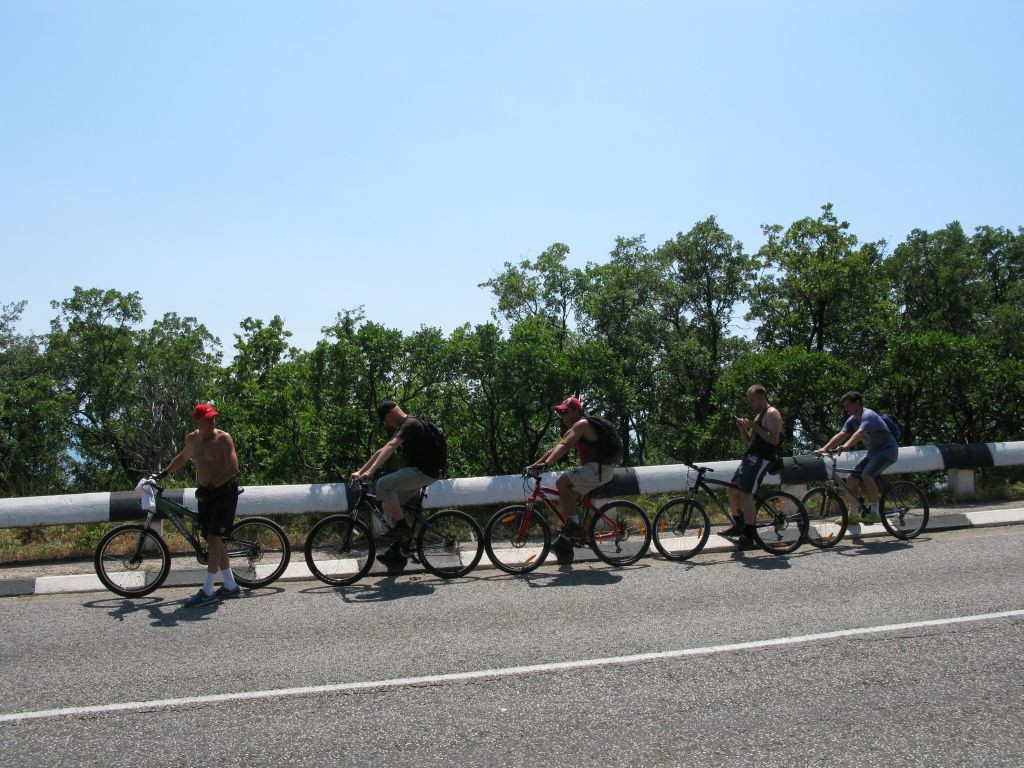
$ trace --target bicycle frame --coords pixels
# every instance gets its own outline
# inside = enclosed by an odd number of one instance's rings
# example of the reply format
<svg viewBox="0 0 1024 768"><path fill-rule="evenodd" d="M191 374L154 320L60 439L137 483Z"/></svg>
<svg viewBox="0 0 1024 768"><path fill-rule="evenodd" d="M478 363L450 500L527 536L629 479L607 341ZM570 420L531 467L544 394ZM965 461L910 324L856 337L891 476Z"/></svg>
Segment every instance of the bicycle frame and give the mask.
<svg viewBox="0 0 1024 768"><path fill-rule="evenodd" d="M208 559L208 549L195 533L198 522L198 512L168 499L163 496L164 488L155 484L149 484L153 488L155 507L147 511L143 526L147 530L151 530L153 521L159 519L166 519L170 521L195 552L198 562L205 565ZM186 525L186 518L192 522L191 526ZM142 544L142 537L140 537L140 548Z"/></svg>
<svg viewBox="0 0 1024 768"><path fill-rule="evenodd" d="M840 474L849 475L854 471L850 469L838 469L837 464L839 453L830 451L821 455L828 460L830 465L827 470L826 488L834 492L838 487L856 506L862 513L866 508L863 497L857 497L843 479L839 477ZM885 494L892 486L892 482L884 474L878 476L876 483L880 496Z"/></svg>
<svg viewBox="0 0 1024 768"><path fill-rule="evenodd" d="M523 503L529 513L523 517L521 537L528 530L532 515L538 502L543 502L543 504L560 522L564 526L567 521L561 512L559 490L547 486L543 486L539 477L530 475L526 478L533 481L534 488ZM584 507L584 518L579 522L582 529L586 530L585 522L590 513L598 514L597 508L589 497L576 494L576 501ZM589 537L585 540L589 543Z"/></svg>

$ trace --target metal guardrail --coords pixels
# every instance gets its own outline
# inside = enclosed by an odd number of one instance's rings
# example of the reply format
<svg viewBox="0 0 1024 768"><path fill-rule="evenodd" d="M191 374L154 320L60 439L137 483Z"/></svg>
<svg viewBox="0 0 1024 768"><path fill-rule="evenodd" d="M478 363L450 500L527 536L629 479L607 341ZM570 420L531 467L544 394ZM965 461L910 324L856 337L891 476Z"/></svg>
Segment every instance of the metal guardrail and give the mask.
<svg viewBox="0 0 1024 768"><path fill-rule="evenodd" d="M141 518L140 497L137 491L125 491L0 499L0 527L12 527L118 521ZM900 448L898 461L888 470L891 474L973 469L985 467L1024 465L1024 446L1023 442L910 446ZM347 507L345 484L247 486L238 503L238 515L295 514L345 511ZM430 487L425 507L429 508L491 505L521 502L525 496L521 476L516 475L439 480ZM685 465L660 465L656 466L617 469L608 484L601 489L600 498L680 492L688 487L691 475ZM766 483L801 484L824 479L826 470L822 459L810 455L785 458L780 472L766 478ZM731 478L739 461L706 462L715 471L714 476L726 480ZM197 505L192 489L175 489L166 491L169 498L192 508ZM839 468L851 468L864 453L859 451L843 454L839 461ZM557 473L550 473L545 479L552 482Z"/></svg>

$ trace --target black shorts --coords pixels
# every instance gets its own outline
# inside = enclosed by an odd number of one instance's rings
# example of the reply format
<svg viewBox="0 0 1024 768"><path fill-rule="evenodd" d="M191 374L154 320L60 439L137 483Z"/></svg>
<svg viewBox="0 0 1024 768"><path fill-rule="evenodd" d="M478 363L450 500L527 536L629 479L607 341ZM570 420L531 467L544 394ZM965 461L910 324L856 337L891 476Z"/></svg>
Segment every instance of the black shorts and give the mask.
<svg viewBox="0 0 1024 768"><path fill-rule="evenodd" d="M233 479L219 487L207 486L199 486L196 490L196 496L198 503L198 521L203 538L207 538L211 535L223 537L230 531L233 526L239 492L237 480Z"/></svg>
<svg viewBox="0 0 1024 768"><path fill-rule="evenodd" d="M751 494L756 492L773 463L772 460L751 452L744 455L738 468L731 481L738 486L740 490Z"/></svg>

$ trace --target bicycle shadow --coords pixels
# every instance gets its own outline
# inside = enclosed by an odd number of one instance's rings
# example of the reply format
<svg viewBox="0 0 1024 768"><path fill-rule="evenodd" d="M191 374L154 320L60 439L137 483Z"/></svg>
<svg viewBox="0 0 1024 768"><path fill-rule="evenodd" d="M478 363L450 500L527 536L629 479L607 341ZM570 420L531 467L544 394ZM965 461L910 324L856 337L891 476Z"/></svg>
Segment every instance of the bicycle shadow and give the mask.
<svg viewBox="0 0 1024 768"><path fill-rule="evenodd" d="M172 628L184 624L210 620L216 612L224 607L225 603L230 603L259 598L268 593L280 593L285 590L278 588L264 587L257 590L244 590L239 597L228 600L218 600L201 606L191 607L185 605L186 597L174 600L166 600L160 597L128 598L107 598L83 603L83 607L92 608L107 609L110 617L121 623L138 614L144 614L149 617L151 626L159 628Z"/></svg>
<svg viewBox="0 0 1024 768"><path fill-rule="evenodd" d="M184 623L191 623L209 620L220 606L221 600L196 607L188 607L184 605L184 599L169 601L154 597L141 599L113 598L83 603L84 607L108 609L108 615L121 623L138 614L143 614L149 617L151 626L161 628L176 627Z"/></svg>
<svg viewBox="0 0 1024 768"><path fill-rule="evenodd" d="M792 567L789 561L791 557L806 556L793 553L782 556L765 553L761 551L756 552L737 549L730 553L730 559L738 562L745 568L761 571L776 571L787 570Z"/></svg>
<svg viewBox="0 0 1024 768"><path fill-rule="evenodd" d="M380 603L403 599L429 596L435 592L437 583L421 576L411 576L398 581L400 574L383 576L375 581L367 581L345 586L331 586L327 585L300 590L304 594L321 594L333 596L345 603L359 604L366 603Z"/></svg>
<svg viewBox="0 0 1024 768"><path fill-rule="evenodd" d="M555 588L581 586L609 586L621 582L623 578L620 572L625 568L610 569L592 566L579 567L582 564L566 564L557 566L552 570L542 572L538 570L516 578L523 579L529 588Z"/></svg>
<svg viewBox="0 0 1024 768"><path fill-rule="evenodd" d="M910 542L896 539L888 540L867 539L853 536L849 536L852 542L856 542L858 546L849 546L837 550L840 555L846 557L855 557L884 554L909 549L913 546Z"/></svg>

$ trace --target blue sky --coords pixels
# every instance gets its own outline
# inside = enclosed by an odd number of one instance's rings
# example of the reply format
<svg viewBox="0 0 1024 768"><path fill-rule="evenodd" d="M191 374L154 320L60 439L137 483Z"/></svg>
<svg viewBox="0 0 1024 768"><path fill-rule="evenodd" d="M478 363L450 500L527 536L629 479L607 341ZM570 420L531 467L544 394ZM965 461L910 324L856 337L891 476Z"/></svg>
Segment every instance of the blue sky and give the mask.
<svg viewBox="0 0 1024 768"><path fill-rule="evenodd" d="M53 314L48 301L70 296L75 285L140 292L150 321L170 311L199 318L230 349L242 318L282 316L296 346L311 348L339 311L364 305L367 318L409 332L427 323L445 330L490 320L491 294L477 286L510 262L534 257L555 241L570 245L572 265L605 261L616 236L644 235L653 247L711 214L752 253L763 243L760 226L815 216L826 201L862 240L886 239L892 248L914 228L937 229L956 219L966 226L1023 226L1024 163L1021 150L1024 4L1015 0L806 2L553 2L183 2L0 0L0 304L28 300L20 331L44 333Z"/></svg>

